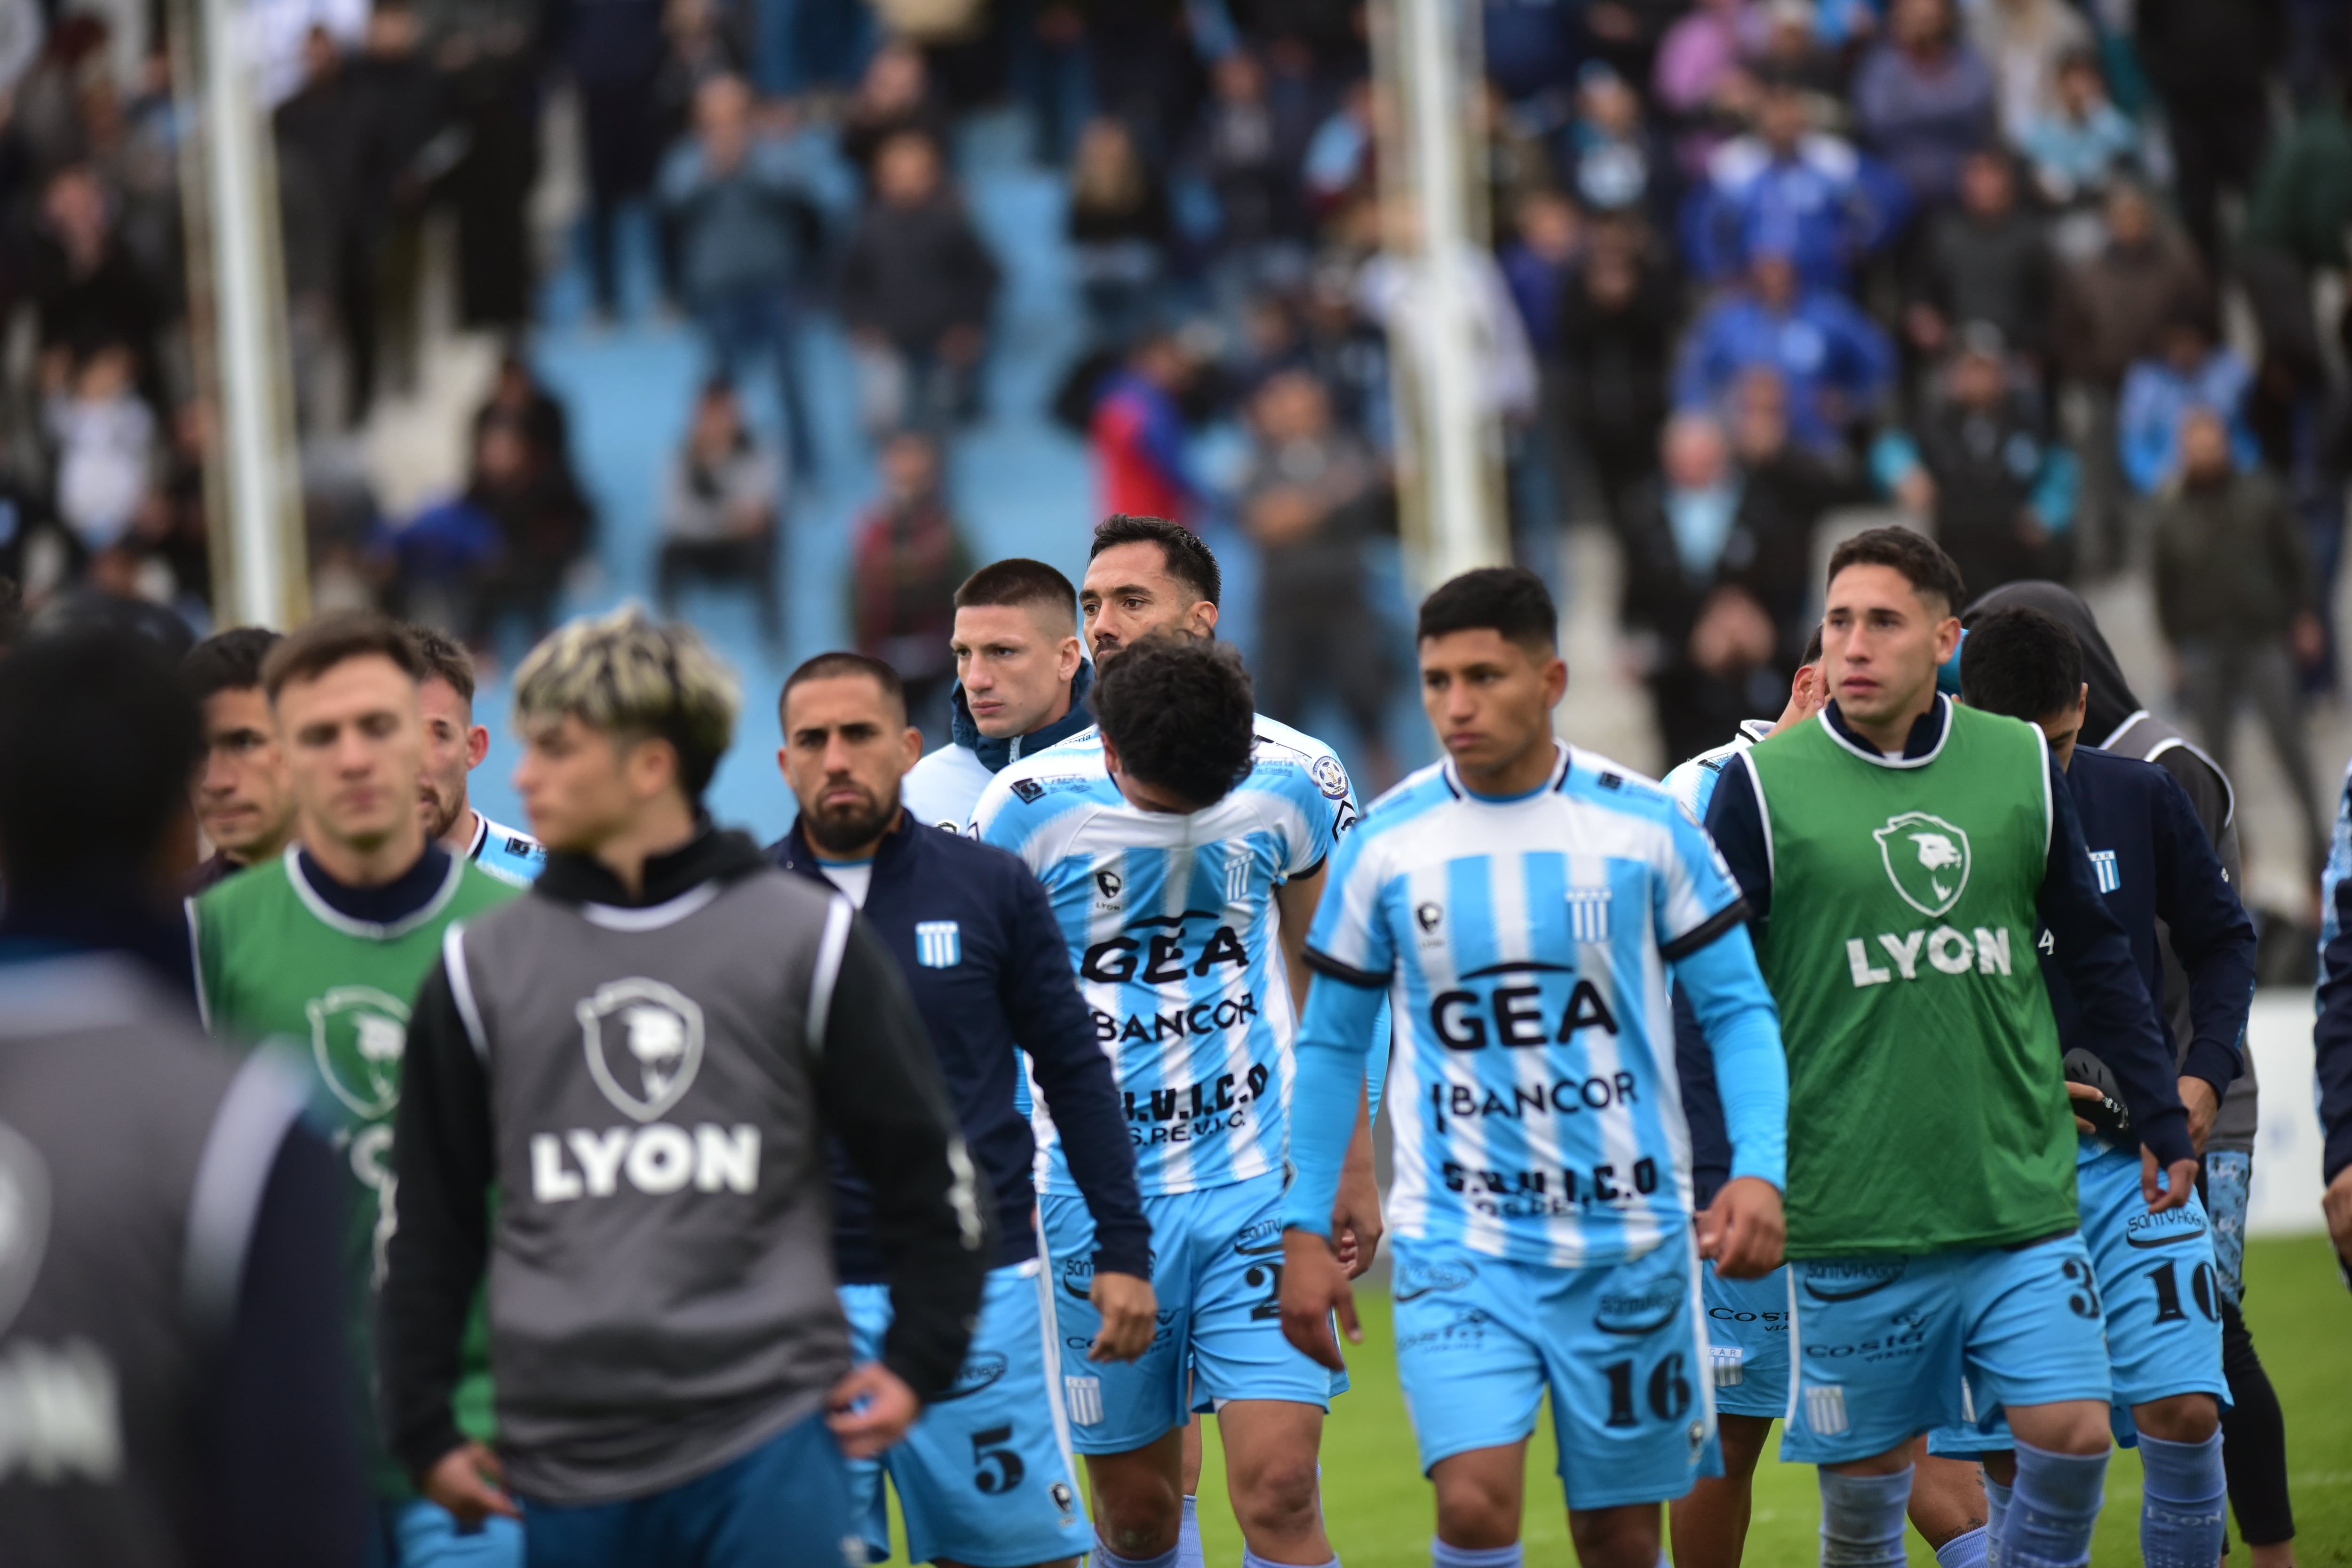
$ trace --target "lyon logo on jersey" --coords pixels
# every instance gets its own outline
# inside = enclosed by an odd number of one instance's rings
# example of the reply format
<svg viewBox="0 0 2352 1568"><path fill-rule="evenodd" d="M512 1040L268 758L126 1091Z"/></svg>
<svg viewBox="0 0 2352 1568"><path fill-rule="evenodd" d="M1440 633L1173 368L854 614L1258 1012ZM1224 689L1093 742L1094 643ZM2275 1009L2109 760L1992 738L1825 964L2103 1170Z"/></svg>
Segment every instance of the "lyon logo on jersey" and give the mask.
<svg viewBox="0 0 2352 1568"><path fill-rule="evenodd" d="M1966 886L1970 868L1969 841L1964 830L1938 816L1924 812L1906 812L1891 817L1873 834L1893 885L1905 900L1926 916L1940 916L1955 906Z"/></svg>
<svg viewBox="0 0 2352 1568"><path fill-rule="evenodd" d="M372 1121L388 1115L397 1104L410 1010L404 1002L373 986L336 986L306 1005L316 1066L331 1092L356 1115Z"/></svg>
<svg viewBox="0 0 2352 1568"><path fill-rule="evenodd" d="M704 1020L699 1005L670 986L650 979L635 977L607 984L576 1005L589 1070L602 1091L616 1109L640 1122L651 1122L676 1105L692 1085L703 1055Z"/></svg>

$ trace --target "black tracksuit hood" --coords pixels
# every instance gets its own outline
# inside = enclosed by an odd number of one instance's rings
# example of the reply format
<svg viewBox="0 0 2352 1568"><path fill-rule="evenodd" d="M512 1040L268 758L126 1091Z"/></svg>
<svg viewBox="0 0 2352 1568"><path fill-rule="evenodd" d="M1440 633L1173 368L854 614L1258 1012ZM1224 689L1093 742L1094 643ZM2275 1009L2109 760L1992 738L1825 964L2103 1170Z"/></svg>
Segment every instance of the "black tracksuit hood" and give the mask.
<svg viewBox="0 0 2352 1568"><path fill-rule="evenodd" d="M2073 591L2053 582L2030 580L2008 584L1979 597L1964 612L1963 626L1970 626L1995 610L2031 607L2051 616L2073 628L2081 646L2088 699L2083 731L2085 742L2095 744L2115 733L2132 715L2145 708L2130 688L2088 605Z"/></svg>

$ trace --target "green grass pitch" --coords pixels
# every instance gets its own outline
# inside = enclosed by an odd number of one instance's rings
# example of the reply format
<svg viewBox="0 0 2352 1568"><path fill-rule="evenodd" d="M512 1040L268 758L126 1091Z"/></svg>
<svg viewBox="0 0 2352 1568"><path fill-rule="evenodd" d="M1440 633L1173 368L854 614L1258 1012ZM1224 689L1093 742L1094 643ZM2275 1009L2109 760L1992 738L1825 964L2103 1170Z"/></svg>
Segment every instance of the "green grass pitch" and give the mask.
<svg viewBox="0 0 2352 1568"><path fill-rule="evenodd" d="M2305 1568L2352 1568L2352 1303L2324 1237L2252 1241L2246 1258L2249 1322L2285 1411L2299 1562ZM1425 1568L1433 1519L1430 1490L1418 1473L1412 1436L1398 1394L1386 1293L1368 1290L1361 1298L1365 1342L1350 1351L1353 1389L1336 1404L1323 1443L1323 1489L1329 1533L1346 1568ZM1758 1476L1755 1512L1746 1561L1760 1568L1804 1568L1817 1560L1818 1499L1811 1470L1778 1463L1769 1448ZM1573 1563L1547 1416L1532 1447L1525 1539L1531 1565ZM2093 1561L2095 1568L2137 1563L2137 1458L2126 1450L2115 1456ZM1224 1499L1221 1456L1210 1421L1200 1510L1208 1561L1215 1568L1235 1568L1243 1544ZM1934 1556L1915 1534L1910 1546L1913 1568L1933 1568ZM2246 1563L2242 1545L2230 1561Z"/></svg>

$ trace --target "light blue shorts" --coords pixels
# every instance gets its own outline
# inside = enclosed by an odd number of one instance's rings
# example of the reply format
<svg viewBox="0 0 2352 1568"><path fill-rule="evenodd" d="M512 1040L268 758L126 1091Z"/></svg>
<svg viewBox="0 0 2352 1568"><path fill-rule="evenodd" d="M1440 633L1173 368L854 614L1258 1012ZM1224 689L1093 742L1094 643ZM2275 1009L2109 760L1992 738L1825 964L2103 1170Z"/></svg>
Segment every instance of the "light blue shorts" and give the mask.
<svg viewBox="0 0 2352 1568"><path fill-rule="evenodd" d="M2136 1152L2109 1150L2077 1165L2080 1214L2104 1312L2106 1352L2111 1372L2111 1426L2119 1444L2134 1446L2137 1436L2130 1413L2132 1406L2182 1394L2208 1392L2226 1407L2229 1394L2221 1363L2220 1279L2207 1213L2194 1194L2186 1207L2158 1215L2148 1213L2140 1187L2141 1166ZM1969 1401L1979 1420L1938 1428L1930 1435L1931 1452L1957 1454L1999 1451L2014 1446L2006 1423L1979 1398Z"/></svg>
<svg viewBox="0 0 2352 1568"><path fill-rule="evenodd" d="M1788 1408L1790 1345L1792 1313L1790 1300L1790 1278L1785 1266L1758 1279L1722 1279L1710 1262L1704 1266L1702 1295L1717 1413L1769 1418L1781 1417Z"/></svg>
<svg viewBox="0 0 2352 1568"><path fill-rule="evenodd" d="M1392 1283L1400 1378L1425 1472L1452 1455L1518 1443L1532 1434L1542 1397L1549 1390L1562 1480L1571 1510L1678 1499L1702 1476L1721 1474L1696 1257L1686 1232L1633 1261L1577 1268L1518 1262L1473 1253L1453 1243L1396 1238Z"/></svg>
<svg viewBox="0 0 2352 1568"><path fill-rule="evenodd" d="M1279 1307L1282 1177L1271 1173L1244 1182L1190 1193L1145 1196L1142 1206L1151 1226L1153 1284L1160 1317L1152 1345L1135 1363L1094 1363L1085 1360L1100 1323L1092 1301L1093 1223L1082 1197L1045 1194L1040 1206L1054 1279L1053 1299L1059 1327L1064 1395L1078 1453L1124 1453L1145 1446L1186 1422L1192 1404L1213 1409L1233 1400L1274 1400L1329 1407L1334 1375L1294 1348L1282 1333Z"/></svg>
<svg viewBox="0 0 2352 1568"><path fill-rule="evenodd" d="M391 1562L398 1568L521 1568L524 1560L522 1527L515 1521L493 1515L472 1532L462 1532L455 1518L438 1505L422 1498L403 1502L383 1504L384 1521L392 1542Z"/></svg>
<svg viewBox="0 0 2352 1568"><path fill-rule="evenodd" d="M977 1568L1016 1568L1079 1555L1093 1542L1076 1479L1059 1394L1059 1352L1045 1293L1049 1279L1039 1259L992 1270L972 1342L954 1384L929 1406L906 1439L878 1458L850 1461L853 1514L873 1563L890 1557L887 1511L881 1481L886 1471L900 1500L912 1563L944 1558ZM878 1359L891 1316L887 1285L855 1284L839 1288L857 1362Z"/></svg>
<svg viewBox="0 0 2352 1568"><path fill-rule="evenodd" d="M1781 1449L1783 1460L1818 1465L1848 1462L1884 1454L1922 1432L1971 1419L1999 1406L2111 1397L2101 1307L2093 1265L2079 1235L2071 1234L2012 1249L1975 1249L1917 1256L1797 1260L1789 1264L1796 1318L1791 1355L1797 1376Z"/></svg>

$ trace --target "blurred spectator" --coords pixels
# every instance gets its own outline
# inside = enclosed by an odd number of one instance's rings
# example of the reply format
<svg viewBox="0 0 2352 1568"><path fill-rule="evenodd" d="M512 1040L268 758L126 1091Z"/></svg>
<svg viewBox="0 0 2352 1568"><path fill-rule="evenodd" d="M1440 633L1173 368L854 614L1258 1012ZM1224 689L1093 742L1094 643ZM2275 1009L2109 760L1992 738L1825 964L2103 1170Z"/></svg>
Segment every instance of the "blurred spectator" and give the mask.
<svg viewBox="0 0 2352 1568"><path fill-rule="evenodd" d="M656 567L657 595L665 616L675 617L678 586L690 576L718 584L748 584L754 594L762 636L772 645L781 644L782 630L776 554L783 478L782 464L752 437L733 385L721 378L707 384L698 398L684 446L671 468L662 507L662 538Z"/></svg>
<svg viewBox="0 0 2352 1568"><path fill-rule="evenodd" d="M1801 286L1790 258L1768 252L1756 257L1747 289L1723 296L1696 321L1684 342L1676 379L1676 402L1684 409L1722 408L1742 372L1759 364L1777 371L1788 388L1790 433L1796 444L1821 456L1837 452L1850 426L1872 411L1892 383L1895 366L1892 344L1874 321L1844 298L1823 288Z"/></svg>
<svg viewBox="0 0 2352 1568"><path fill-rule="evenodd" d="M1350 82L1339 107L1318 123L1306 148L1300 173L1301 185L1312 212L1328 216L1351 197L1367 195L1372 183L1376 146L1372 116L1373 93L1369 81Z"/></svg>
<svg viewBox="0 0 2352 1568"><path fill-rule="evenodd" d="M1262 709L1284 721L1305 724L1314 698L1326 693L1338 703L1363 739L1370 787L1376 793L1399 775L1385 738L1384 714L1392 679L1387 651L1390 631L1371 609L1366 584L1365 545L1385 524L1387 490L1376 457L1360 438L1336 426L1327 391L1310 373L1288 369L1270 378L1251 402L1255 450L1240 489L1240 521L1261 551L1258 646L1253 660L1258 700Z"/></svg>
<svg viewBox="0 0 2352 1568"><path fill-rule="evenodd" d="M1958 323L1980 321L1998 328L2006 348L2040 366L2048 353L2053 266L2042 224L2018 205L2014 167L2007 152L1987 147L1971 154L1962 168L1958 205L1933 216L1917 251L1903 321L1906 342L1922 355L1939 355Z"/></svg>
<svg viewBox="0 0 2352 1568"><path fill-rule="evenodd" d="M1561 295L1559 310L1557 364L1565 381L1565 404L1608 516L1622 525L1627 489L1655 468L1658 435L1669 408L1669 373L1678 304L1675 284L1667 270L1636 238L1606 230L1597 236Z"/></svg>
<svg viewBox="0 0 2352 1568"><path fill-rule="evenodd" d="M1651 74L1651 102L1674 130L1677 160L1685 174L1697 176L1705 171L1710 154L1758 110L1759 84L1746 68L1742 20L1748 16L1741 0L1699 0L1665 32Z"/></svg>
<svg viewBox="0 0 2352 1568"><path fill-rule="evenodd" d="M850 238L842 268L839 306L859 363L861 407L868 428L878 435L910 426L936 432L970 418L977 409L979 368L999 279L996 261L953 193L944 184L937 143L919 132L903 132L884 142L875 163L875 195Z"/></svg>
<svg viewBox="0 0 2352 1568"><path fill-rule="evenodd" d="M1960 328L1936 392L1911 435L1881 438L1874 465L1911 511L1933 518L1935 537L1954 561L1972 598L2015 580L2063 578L2063 542L2073 522L2080 472L2072 454L2044 439L2039 405L2029 386L2016 384L2000 331L1987 323Z"/></svg>
<svg viewBox="0 0 2352 1568"><path fill-rule="evenodd" d="M2138 163L2139 130L2113 104L2095 56L2085 52L2068 56L2058 68L2053 100L2023 132L2019 143L2032 165L2035 184L2044 201L2063 208L2103 198L2116 174L2131 173Z"/></svg>
<svg viewBox="0 0 2352 1568"><path fill-rule="evenodd" d="M1212 94L1203 108L1188 162L1213 200L1215 214L1213 253L1222 288L1229 296L1255 288L1295 284L1305 265L1311 231L1300 186L1300 165L1314 128L1297 96L1280 105L1270 96L1265 70L1255 53L1238 48L1216 62L1211 73Z"/></svg>
<svg viewBox="0 0 2352 1568"><path fill-rule="evenodd" d="M37 321L37 344L44 363L44 378L54 383L70 367L110 345L129 350L136 386L156 407L163 405L158 339L167 312L164 303L119 237L111 199L88 165L70 164L52 174L44 187L28 262Z"/></svg>
<svg viewBox="0 0 2352 1568"><path fill-rule="evenodd" d="M1708 413L1677 414L1664 429L1661 477L1633 506L1628 518L1622 620L1633 641L1633 658L1652 694L1665 754L1682 756L1703 751L1786 692L1779 626L1756 576L1771 571L1779 555L1810 556L1806 541L1780 534L1784 517L1758 517L1746 504L1745 488L1722 426Z"/></svg>
<svg viewBox="0 0 2352 1568"><path fill-rule="evenodd" d="M1704 183L1685 201L1685 253L1703 279L1720 283L1744 275L1753 256L1768 249L1791 257L1807 284L1843 288L1854 267L1888 239L1905 216L1906 199L1899 182L1842 139L1815 130L1809 98L1792 82L1775 79L1763 85L1755 132L1722 145L1708 161Z"/></svg>
<svg viewBox="0 0 2352 1568"><path fill-rule="evenodd" d="M2137 0L2134 39L2137 54L2163 102L2168 140L2172 152L2177 202L2185 227L2210 265L2219 265L2222 246L2218 200L2224 190L2243 194L2253 179L2269 136L2269 83L2284 55L2287 0Z"/></svg>
<svg viewBox="0 0 2352 1568"><path fill-rule="evenodd" d="M656 93L662 135L666 142L694 129L697 100L706 84L721 78L750 79L750 43L742 15L721 0L666 0L663 24L668 44Z"/></svg>
<svg viewBox="0 0 2352 1568"><path fill-rule="evenodd" d="M152 410L138 395L130 350L117 343L97 348L73 366L64 388L48 395L44 421L55 451L57 511L91 558L130 545L129 535L145 496L155 455L156 420Z"/></svg>
<svg viewBox="0 0 2352 1568"><path fill-rule="evenodd" d="M617 226L621 206L645 195L651 186L661 153L657 89L665 51L663 0L551 0L548 23L551 44L569 69L579 93L588 191L587 238L594 310L607 321L618 316L621 302Z"/></svg>
<svg viewBox="0 0 2352 1568"><path fill-rule="evenodd" d="M904 430L889 437L880 456L884 494L853 526L850 621L856 650L892 665L908 687L909 720L935 737L945 730L948 696L956 677L950 644L954 619L953 592L972 569L942 489L939 447L928 435Z"/></svg>
<svg viewBox="0 0 2352 1568"><path fill-rule="evenodd" d="M1566 89L1572 83L1582 58L1581 14L1587 7L1563 0L1482 0L1484 54L1488 78L1509 102L1522 101L1553 89Z"/></svg>
<svg viewBox="0 0 2352 1568"><path fill-rule="evenodd" d="M1928 207L1950 198L1956 189L1963 159L1992 137L1996 123L1994 79L1983 58L1958 37L1951 0L1895 0L1889 14L1888 38L1872 50L1856 72L1852 90L1855 115L1864 143L1894 168L1916 204Z"/></svg>
<svg viewBox="0 0 2352 1568"><path fill-rule="evenodd" d="M486 421L478 432L474 469L465 499L494 525L496 546L478 598L469 641L488 647L502 616L520 614L533 642L552 626L556 599L567 572L587 549L593 521L588 505L568 474L554 468L535 450L520 425L502 419Z"/></svg>
<svg viewBox="0 0 2352 1568"><path fill-rule="evenodd" d="M935 146L945 148L950 132L948 118L932 93L922 50L908 41L891 41L874 53L844 116L840 136L841 152L862 174L871 193L876 163L885 144L898 134L913 132L929 138Z"/></svg>
<svg viewBox="0 0 2352 1568"><path fill-rule="evenodd" d="M2173 481L2179 473L2179 437L2184 415L2194 408L2214 412L2226 423L2236 461L2251 468L2260 456L2243 416L2244 396L2251 378L2246 363L2234 351L2220 343L2210 312L2200 307L2179 311L2162 328L2156 353L2135 363L2124 378L2118 418L2121 460L2127 479L2140 494L2151 494Z"/></svg>
<svg viewBox="0 0 2352 1568"><path fill-rule="evenodd" d="M376 0L368 16L362 46L342 68L353 139L350 216L356 227L342 288L341 311L353 392L348 417L357 423L380 390L413 393L418 377L421 293L424 286L424 213L436 183L453 163L458 148L449 130L441 77L419 50L419 21L406 0Z"/></svg>
<svg viewBox="0 0 2352 1568"><path fill-rule="evenodd" d="M514 423L522 432L533 452L535 461L568 477L573 473L569 416L563 403L544 386L523 356L510 352L502 357L488 396L474 415L473 429L477 438L484 426L494 419Z"/></svg>
<svg viewBox="0 0 2352 1568"><path fill-rule="evenodd" d="M1178 400L1197 374L1194 363L1177 336L1154 330L1141 338L1099 387L1090 426L1100 515L1154 516L1192 526L1199 491L1191 473L1184 418Z"/></svg>
<svg viewBox="0 0 2352 1568"><path fill-rule="evenodd" d="M1502 247L1498 261L1532 350L1541 361L1556 354L1558 321L1563 290L1581 249L1577 209L1558 192L1546 190L1522 200L1514 222L1515 237Z"/></svg>
<svg viewBox="0 0 2352 1568"><path fill-rule="evenodd" d="M1636 212L1661 225L1670 223L1674 208L1674 186L1669 167L1645 122L1642 103L1632 89L1607 65L1598 61L1587 66L1580 77L1577 114L1565 130L1564 184L1586 209L1600 213Z"/></svg>
<svg viewBox="0 0 2352 1568"><path fill-rule="evenodd" d="M2117 432L2117 405L2123 378L2133 363L2153 350L2163 323L2205 301L2205 288L2196 257L2184 241L2160 226L2149 196L2135 184L2119 180L2105 201L2105 238L2090 256L2062 269L2053 308L2053 353L2064 384L2066 428L2083 459L2084 486L2077 549L2078 568L2098 571L2121 564L2122 506L2126 489Z"/></svg>
<svg viewBox="0 0 2352 1568"><path fill-rule="evenodd" d="M1165 265L1171 222L1166 195L1121 121L1103 117L1088 122L1081 135L1072 166L1068 228L1075 267L1096 342L1123 346L1151 320Z"/></svg>
<svg viewBox="0 0 2352 1568"><path fill-rule="evenodd" d="M442 34L437 47L454 121L463 134L463 152L444 184L457 219L457 318L467 329L515 331L530 316L534 254L530 222L530 200L541 163L537 43L523 20L467 10L468 26Z"/></svg>
<svg viewBox="0 0 2352 1568"><path fill-rule="evenodd" d="M2059 109L2059 78L2063 62L2093 46L2093 31L2082 14L2065 0L1979 0L1967 13L1971 43L1992 68L1996 83L1999 122L2002 134L2011 144L2021 144L2030 132Z"/></svg>
<svg viewBox="0 0 2352 1568"><path fill-rule="evenodd" d="M2298 696L2295 665L2317 659L2324 645L2313 592L2315 573L2300 530L2280 489L2264 475L2238 467L2228 426L2214 410L2197 408L2184 413L2178 438L2182 455L2181 485L2157 505L2153 527L2155 588L2159 626L2176 658L2181 696L2208 750L2225 774L2231 768L2236 715L2250 704L2267 730L2296 805L2306 865L2316 871L2326 848L2312 760Z"/></svg>
<svg viewBox="0 0 2352 1568"><path fill-rule="evenodd" d="M1474 100L1471 131L1474 150L1483 150L1487 194L1486 205L1495 235L1509 238L1512 219L1522 201L1537 192L1559 188L1551 153L1535 111L1515 109L1491 81L1481 85Z"/></svg>
<svg viewBox="0 0 2352 1568"><path fill-rule="evenodd" d="M740 77L721 74L705 81L694 97L695 135L671 153L660 174L660 198L676 237L679 298L700 329L716 374L731 381L740 378L751 360L764 353L772 363L792 461L806 469L816 466L814 437L795 360L800 332L794 285L804 267L804 237L815 226L789 149L781 140L757 132L751 89Z"/></svg>
<svg viewBox="0 0 2352 1568"><path fill-rule="evenodd" d="M1406 353L1424 366L1429 363L1439 318L1427 303L1428 279L1416 208L1393 200L1381 205L1383 247L1366 260L1356 275L1356 302L1363 316L1386 330L1393 352ZM1476 397L1480 412L1507 420L1525 420L1534 414L1538 391L1535 367L1524 330L1502 273L1489 254L1473 253L1468 259L1468 305L1472 313Z"/></svg>
<svg viewBox="0 0 2352 1568"><path fill-rule="evenodd" d="M1584 47L1591 60L1604 63L1622 79L1641 84L1649 81L1664 34L1686 8L1686 0L1593 0L1583 8Z"/></svg>
<svg viewBox="0 0 2352 1568"><path fill-rule="evenodd" d="M2342 272L2352 260L2347 247L2347 226L2352 224L2352 125L2346 119L2341 81L2330 78L2316 89L2265 157L2251 194L2235 259L2266 353L2290 360L2297 378L2316 385L2325 378L2320 328L2313 310L2313 276L2321 271Z"/></svg>
<svg viewBox="0 0 2352 1568"><path fill-rule="evenodd" d="M2326 636L2322 658L2305 672L2307 689L2334 693L2339 681L2338 629L2334 609L2335 589L2344 553L2347 460L2352 460L2352 411L2328 388L2324 367L2266 350L2258 366L2245 403L2245 418L2260 450L2264 470L2278 479L2305 530L2315 569L2312 591Z"/></svg>

